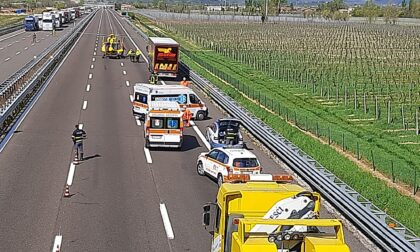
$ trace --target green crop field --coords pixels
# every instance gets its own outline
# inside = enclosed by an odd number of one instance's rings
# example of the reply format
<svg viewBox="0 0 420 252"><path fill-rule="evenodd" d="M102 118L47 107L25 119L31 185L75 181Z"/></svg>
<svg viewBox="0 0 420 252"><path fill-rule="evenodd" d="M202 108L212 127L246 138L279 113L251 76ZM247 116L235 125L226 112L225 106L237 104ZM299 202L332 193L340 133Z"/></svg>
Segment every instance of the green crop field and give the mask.
<svg viewBox="0 0 420 252"><path fill-rule="evenodd" d="M325 51L333 55L340 55L334 52L339 46L347 48L336 41L348 36L359 44L342 50L355 50L380 58L374 51L385 50L379 39L377 46L367 46L365 51L360 41L363 37L363 32L373 33L365 37L371 44L377 33L386 32L386 26L374 26L347 24L311 24L295 23L270 25L229 23L177 22L154 22L138 15L138 21L150 29L141 28L149 34L174 37L182 46L182 61L211 81L249 110L321 163L336 175L378 206L419 234L420 223L417 217L420 213L420 205L414 200L402 195L396 190L387 186L384 182L362 170L352 161L341 155L327 144L320 143L314 136L318 137L371 164L374 168L393 178L396 184L404 182L416 190L419 184L418 173L419 166L420 138L413 129L415 108L419 106L419 72L414 70L419 68L419 47L415 45L419 33L409 29L417 38L408 38L408 34L398 39L410 41L400 44L407 47L409 43L415 55L407 62L393 66L389 58L388 68L404 68L390 70L396 72L388 77L397 79L396 75L403 71L411 75L412 83L394 84L390 81L378 87L374 81L362 85L358 82L371 81L367 76L370 72L363 73L373 60L365 57L365 62L360 55L353 58L360 63L340 65L341 71L329 66L345 60L329 60L323 53L321 46L328 47ZM311 25L316 26L324 32L324 39L314 39L313 44L307 42L312 30ZM281 31L276 25L289 30L287 35L276 37L274 30ZM306 28L306 32L286 28L289 25L299 25L300 29ZM306 47L312 47L308 54L315 53L315 47L320 57L306 55ZM389 52L397 47L397 37L391 47L386 47ZM395 52L384 53L385 57L397 57ZM302 33L307 35L293 39L294 33ZM404 113L397 113L397 107L404 106ZM347 52L338 57L350 57L351 53ZM251 33L265 33L265 36L255 36ZM398 62L404 62L406 56L401 56ZM291 52L301 53L299 58ZM312 137L302 132L312 132ZM400 74L398 78L403 79L406 75ZM340 76L348 76L339 82ZM404 115L404 127L402 127L402 115ZM299 129L292 127L289 123L296 125ZM347 35L346 31L351 31L352 35ZM412 69L404 69L408 64ZM338 37L331 36L336 32ZM273 43L274 36L278 41ZM293 41L286 46L288 40ZM362 30L354 32L356 28ZM382 71L379 66L377 71ZM386 109L390 105L391 110Z"/></svg>
<svg viewBox="0 0 420 252"><path fill-rule="evenodd" d="M0 15L0 28L6 27L12 25L17 24L23 21L23 16L5 15Z"/></svg>

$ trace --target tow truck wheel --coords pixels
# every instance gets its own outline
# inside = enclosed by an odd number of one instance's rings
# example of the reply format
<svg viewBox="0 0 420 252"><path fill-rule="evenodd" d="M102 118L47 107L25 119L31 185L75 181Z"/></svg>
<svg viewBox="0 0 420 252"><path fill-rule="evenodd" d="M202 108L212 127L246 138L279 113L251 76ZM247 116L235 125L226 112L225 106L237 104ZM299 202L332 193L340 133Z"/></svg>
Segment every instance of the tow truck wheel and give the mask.
<svg viewBox="0 0 420 252"><path fill-rule="evenodd" d="M200 121L205 119L205 114L204 113L200 111L201 112L197 112L196 119Z"/></svg>
<svg viewBox="0 0 420 252"><path fill-rule="evenodd" d="M223 176L220 174L218 174L217 181L218 187L221 187L223 183Z"/></svg>
<svg viewBox="0 0 420 252"><path fill-rule="evenodd" d="M204 176L205 174L205 173L202 162L200 161L197 165L197 172L200 176Z"/></svg>

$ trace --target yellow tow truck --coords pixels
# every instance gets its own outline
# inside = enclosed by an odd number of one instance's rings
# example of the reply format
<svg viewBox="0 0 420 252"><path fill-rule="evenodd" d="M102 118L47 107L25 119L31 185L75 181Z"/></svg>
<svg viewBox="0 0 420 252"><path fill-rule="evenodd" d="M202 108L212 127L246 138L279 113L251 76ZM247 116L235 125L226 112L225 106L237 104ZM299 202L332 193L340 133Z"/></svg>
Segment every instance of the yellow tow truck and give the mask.
<svg viewBox="0 0 420 252"><path fill-rule="evenodd" d="M114 58L123 58L124 56L124 46L123 39L120 37L115 36L114 34L110 34L106 39L104 38L102 44L101 50L103 54L103 58L107 57L109 58L113 57Z"/></svg>
<svg viewBox="0 0 420 252"><path fill-rule="evenodd" d="M301 186L290 183L293 177L286 175L261 174L257 175L237 174L231 174L229 179L230 183L224 183L219 189L216 203L209 203L203 206L203 224L213 237L212 242L211 252L248 252L252 251L265 252L346 252L350 251L344 240L343 228L340 220L319 219L320 197L318 193L305 191Z"/></svg>

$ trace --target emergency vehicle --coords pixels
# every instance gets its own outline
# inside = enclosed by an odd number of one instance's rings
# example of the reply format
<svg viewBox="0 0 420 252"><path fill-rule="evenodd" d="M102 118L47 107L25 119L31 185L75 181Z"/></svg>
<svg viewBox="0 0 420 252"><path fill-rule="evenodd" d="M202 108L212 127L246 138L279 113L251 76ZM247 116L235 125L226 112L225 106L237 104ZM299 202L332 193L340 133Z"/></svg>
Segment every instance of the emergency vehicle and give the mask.
<svg viewBox="0 0 420 252"><path fill-rule="evenodd" d="M148 112L150 102L155 101L173 101L177 102L182 110L188 109L192 113L192 117L198 120L204 120L208 115L208 109L206 106L195 93L193 90L187 87L175 85L164 85L142 84L135 84L134 87L133 114L141 118L145 118L145 116Z"/></svg>
<svg viewBox="0 0 420 252"><path fill-rule="evenodd" d="M233 183L225 183L219 188L217 196L216 203L210 203L203 206L203 224L213 237L210 252L248 252L252 251L265 252L324 252L328 251L341 252L350 252L349 248L345 243L342 224L340 220L330 219L319 219L320 201L320 194L313 192L309 192L298 185L292 183L292 176L286 175L258 174L260 175L230 174L230 179Z"/></svg>
<svg viewBox="0 0 420 252"><path fill-rule="evenodd" d="M150 103L149 110L145 120L145 131L145 144L147 148L154 147L166 147L181 148L183 141L183 129L182 112L180 108L178 103L173 101L154 101Z"/></svg>
<svg viewBox="0 0 420 252"><path fill-rule="evenodd" d="M197 163L197 172L201 177L207 174L211 177L217 180L218 185L221 186L225 182L229 182L229 175L234 174L259 174L261 171L260 163L255 155L247 149L230 147L220 147L214 149L207 153L201 153L198 158Z"/></svg>

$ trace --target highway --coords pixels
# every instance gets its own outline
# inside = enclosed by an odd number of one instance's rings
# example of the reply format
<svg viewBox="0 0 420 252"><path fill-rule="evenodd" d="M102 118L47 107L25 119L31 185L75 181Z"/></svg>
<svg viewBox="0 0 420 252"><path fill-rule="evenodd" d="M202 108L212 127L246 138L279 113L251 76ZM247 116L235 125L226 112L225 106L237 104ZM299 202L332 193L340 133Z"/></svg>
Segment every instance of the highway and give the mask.
<svg viewBox="0 0 420 252"><path fill-rule="evenodd" d="M196 172L196 160L199 154L208 150L196 131L205 132L205 128L215 119L226 116L199 92L198 94L208 105L210 118L196 123L198 128L186 128L182 151L170 150L148 150L144 148L143 125L132 116L131 96L133 83L146 82L149 76L146 63L133 63L126 59L102 59L100 51L102 36L111 33L125 36L124 40L127 48L134 48L130 38L144 51L147 43L115 12L99 10L69 55L49 83L48 87L0 154L0 251L52 251L55 244L59 243L62 251L210 251L211 237L201 225L203 204L216 200L217 184L208 178L198 176ZM70 137L75 124L82 124L88 138L85 142L85 156L87 160L76 166L72 165L72 142ZM246 136L247 144L258 157L265 172L282 173L283 169ZM353 251L366 251L365 247L346 228L346 240ZM62 198L65 183L70 183L70 198ZM324 218L332 217L323 208L322 213ZM166 86L179 83L171 81L165 81ZM23 58L16 58L16 62L23 64ZM20 47L19 42L14 45L15 51ZM61 244L56 236L62 235ZM163 213L165 208L168 214L168 219ZM174 235L172 240L169 234L171 230ZM165 228L164 222L171 224Z"/></svg>
<svg viewBox="0 0 420 252"><path fill-rule="evenodd" d="M69 24L64 24L62 28L59 28L53 36L51 31L46 31L26 32L22 29L11 33L0 36L0 83L7 79L11 75L21 68L35 56L36 56L61 37L71 31L73 27L74 23L67 23ZM33 44L33 34L36 33L36 42ZM75 21L79 22L80 18Z"/></svg>

